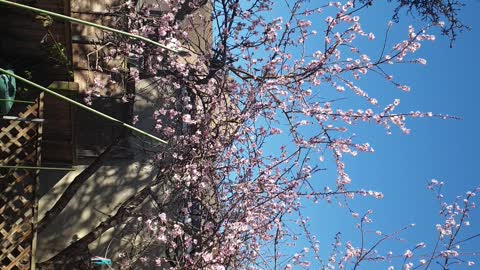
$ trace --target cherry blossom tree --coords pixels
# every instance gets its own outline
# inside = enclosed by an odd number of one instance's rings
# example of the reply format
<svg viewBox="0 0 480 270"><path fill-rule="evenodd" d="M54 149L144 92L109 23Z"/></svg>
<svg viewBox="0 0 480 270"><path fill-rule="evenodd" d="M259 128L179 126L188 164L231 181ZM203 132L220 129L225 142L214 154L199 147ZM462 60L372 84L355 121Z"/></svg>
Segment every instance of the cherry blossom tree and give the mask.
<svg viewBox="0 0 480 270"><path fill-rule="evenodd" d="M403 40L393 41L387 36L395 27L394 22L385 22L385 33L372 33L362 27L360 14L375 9L375 0L333 2L294 0L282 1L260 0L163 0L150 5L141 5L135 1L126 1L120 6L112 7L112 12L119 14L115 27L151 39L177 51L173 52L145 42L114 34L106 34L99 61L90 68L95 71L132 81L149 80L161 95L153 116L152 132L169 143L152 152L152 160L159 172L151 184L124 202L116 213L97 226L94 230L39 267L47 269L52 266L88 269L88 261L78 266L88 245L109 229L138 214L137 210L146 199L154 202L155 210L141 214L145 237L161 246L154 257L151 249L128 253L114 266L120 269L134 269L147 260L164 269L360 269L373 262L385 262L390 269L452 269L457 264L474 265L462 259L460 244L479 235L463 235L478 190L472 191L450 204L444 203L441 194L443 183L433 180L428 186L439 200L442 220L437 227L438 241L431 247L422 242L401 254L392 254L381 250L385 241L395 241L408 226L396 232L385 233L374 229L375 234L369 234L372 212L357 213L349 207L362 240L360 244L345 240L338 234L334 239L330 257L322 258L316 237L311 233L309 221L301 215L302 205L311 201L318 207L331 202L353 205L356 197L384 198L382 192L352 189L344 157L374 151L370 143L357 140L350 128L358 123L383 127L387 133L398 131L408 134L407 118L456 118L429 112L401 112L399 98L383 105L358 83L373 77L382 78L399 91L409 92L410 88L392 76L397 64L423 65L427 62L416 53L424 42L433 42L435 38L431 31L440 31L453 41L465 26L456 18L461 2L450 0L428 1L398 1L392 20L399 20L402 10L419 15L426 25L422 28L408 27ZM358 105L354 108L344 108L335 100L350 91L357 97ZM127 68L110 64L117 57L136 58L139 64ZM87 102L102 92L103 86L96 83L85 98ZM329 164L336 169L336 179L324 179L322 173ZM373 55L367 55L366 42L381 45L382 50ZM127 92L124 98L126 102L135 102L135 93ZM292 245L300 251L293 254L283 254ZM299 228L302 234L294 233L293 227Z"/></svg>

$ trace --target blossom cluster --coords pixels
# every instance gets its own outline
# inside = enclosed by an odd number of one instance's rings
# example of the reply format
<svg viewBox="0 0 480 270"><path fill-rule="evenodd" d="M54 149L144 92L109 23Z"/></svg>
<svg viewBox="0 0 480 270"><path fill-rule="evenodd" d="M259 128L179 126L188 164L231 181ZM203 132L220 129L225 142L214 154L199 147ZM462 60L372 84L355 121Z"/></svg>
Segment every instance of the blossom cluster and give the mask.
<svg viewBox="0 0 480 270"><path fill-rule="evenodd" d="M258 269L275 265L275 269L310 268L316 262L307 255L312 251L320 264L317 239L308 232L307 219L298 223L312 245L293 255L289 260L281 262L279 248L288 244L287 239L298 239L289 227L288 217L298 213L306 202L349 202L357 195L383 199L382 192L350 189L352 181L346 170L345 157L375 152L369 143L357 141L351 127L359 123L382 126L389 134L393 126L406 134L410 134L405 121L410 118L431 117L449 118L428 112L399 112L400 100L394 98L392 103L383 105L360 86L360 81L378 75L393 86L405 92L411 91L408 86L396 82L384 67L403 63L425 65L426 59L414 57L422 43L436 40L427 27L417 31L411 26L406 32L405 39L389 47L385 40L380 58L364 54L358 44L379 42L375 34L362 29L360 14L372 1L359 6L353 1L333 2L320 6L314 1L288 1L288 16L268 19L278 3L270 0L242 1L225 0L203 1L163 0L157 5L138 7L128 0L114 11L121 14L116 26L183 52L175 53L147 44L113 35L107 37L110 49L104 54L104 62L119 57L136 59L139 64L125 69L125 65L102 70L117 74L122 73L127 81L149 80L158 95L153 114L152 132L168 141L168 145L155 152L153 160L159 173L150 185L160 193L156 202L159 213L150 216L146 223L150 235L162 248L153 260L157 266L173 269ZM346 269L349 264L358 265L366 261L389 260L390 255L381 256L374 247L370 249L346 241L344 251L338 235L331 255L323 269ZM471 208L472 192L463 204L441 205L445 223L437 226L441 241L455 237ZM454 246L448 246L442 251L434 251L431 260L419 261L420 265L428 265L434 259L458 258L459 253ZM343 98L348 93L359 99L358 108L345 108L335 99L324 101L323 95ZM414 269L415 252L426 245L420 244L403 254L403 269ZM336 167L336 179L319 180L327 162ZM361 219L358 227L363 236L364 225L371 222L370 212L362 216L352 210L352 217ZM382 242L396 235L377 232ZM124 93L129 95L128 102L135 101L135 93ZM390 22L385 25L388 32L394 25ZM312 23L323 17L322 24Z"/></svg>

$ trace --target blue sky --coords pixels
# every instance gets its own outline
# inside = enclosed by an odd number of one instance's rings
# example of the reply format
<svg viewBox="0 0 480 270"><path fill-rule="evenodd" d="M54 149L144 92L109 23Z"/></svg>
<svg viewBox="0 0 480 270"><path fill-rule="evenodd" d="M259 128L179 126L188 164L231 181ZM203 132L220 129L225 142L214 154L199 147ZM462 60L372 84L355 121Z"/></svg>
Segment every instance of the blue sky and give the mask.
<svg viewBox="0 0 480 270"><path fill-rule="evenodd" d="M480 24L477 17L480 10L480 1L466 1L467 5L462 12L462 20L473 29L461 34L451 49L447 39L437 34L437 39L434 43L425 42L416 56L427 59L427 66L405 65L391 69L396 79L412 87L411 93L405 93L376 79L368 79L361 82L362 88L385 104L391 103L395 97L401 100L399 111L408 112L412 110L429 111L462 117L463 120L416 119L407 121L408 127L412 130L410 135L404 135L397 129L393 129L393 135L386 135L384 129L359 126L354 128L359 134L357 138L359 142L369 142L375 149L375 154L361 154L354 158L348 158L347 170L353 180L353 186L380 191L386 196L383 200L357 199L352 204L352 208L360 210L372 209L374 222L369 228L374 231L378 229L386 233L391 232L411 223L415 223L417 227L412 228L401 236L409 241L403 243L393 242L387 243L382 250L393 250L403 253L404 249L409 249L424 240L431 249L436 238L435 224L443 222L438 216L438 204L432 193L426 190L427 182L434 178L445 182L444 194L449 201L480 185L478 173L480 146L478 142L480 127L478 107L480 95L476 79L479 75L480 54L477 49L480 45ZM322 205L314 207L306 207L302 213L312 219L312 231L320 240L321 254L325 255L329 253L331 243L336 232L341 231L344 239L358 240L358 233L353 229L354 222L347 211L339 210L337 206ZM378 39L382 39L386 25L390 18L392 6L377 0L374 7L360 15L363 29L374 32ZM406 36L408 24L421 25L416 21L404 15L399 24L395 24L390 35L391 42L401 40ZM473 212L472 225L463 235L468 236L480 232L480 211ZM358 99L350 98L341 102L342 108L360 108ZM463 247L469 250L480 251L480 239L476 239ZM334 168L328 168L325 177L334 177ZM363 269L387 269L381 265L374 265ZM321 30L324 23L322 18L312 24L323 23L317 30ZM379 48L377 44L370 47L373 52ZM472 258L478 264L473 269L480 266L480 260ZM462 266L451 269L468 269ZM372 233L371 238L376 239Z"/></svg>
<svg viewBox="0 0 480 270"><path fill-rule="evenodd" d="M381 191L386 195L382 201L364 200L357 200L357 208L368 208L374 210L372 230L379 229L386 232L390 232L410 223L418 224L403 236L411 240L401 247L410 248L420 241L425 241L431 246L435 237L435 224L440 222L437 213L438 206L432 194L425 189L426 182L433 178L446 181L445 196L450 199L480 185L478 173L480 146L477 141L480 129L477 109L480 98L480 93L475 79L478 75L480 57L476 49L480 40L480 31L477 16L480 9L480 2L469 2L462 15L466 23L472 27L472 31L463 33L455 43L453 48L449 48L448 40L439 36L434 43L424 43L417 56L428 59L428 66L410 65L395 69L394 76L412 87L411 93L403 93L394 89L385 89L387 98L396 97L401 99L400 110L406 111L415 110L430 111L463 117L462 121L429 119L420 119L408 121L408 125L412 131L407 137L397 130L393 130L393 135L387 136L381 129L373 130L364 129L361 135L365 140L370 142L376 150L374 154L363 154L349 161L348 170L356 185ZM345 219L336 217L337 210L333 206L332 209L321 209L316 213L309 214L322 225L319 231L321 239L340 230ZM390 13L376 10L377 16L362 16L364 29L379 33L389 18L381 15ZM403 37L407 26L416 22L404 17L399 24L395 25L390 38L394 39ZM469 231L473 234L480 231L480 213L476 213ZM364 87L369 92L379 92L377 84L368 82ZM356 233L346 227L343 233L346 239L350 235L355 238ZM480 251L480 240L472 241L470 247ZM326 223L324 216L330 217ZM381 7L384 11L389 8ZM453 269L464 269L460 267Z"/></svg>

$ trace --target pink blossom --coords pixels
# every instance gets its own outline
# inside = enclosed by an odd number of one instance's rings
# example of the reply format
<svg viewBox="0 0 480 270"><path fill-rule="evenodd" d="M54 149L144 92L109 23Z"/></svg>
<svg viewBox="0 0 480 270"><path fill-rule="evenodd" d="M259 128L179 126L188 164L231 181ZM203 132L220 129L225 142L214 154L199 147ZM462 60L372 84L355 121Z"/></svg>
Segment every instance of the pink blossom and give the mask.
<svg viewBox="0 0 480 270"><path fill-rule="evenodd" d="M409 258L413 257L413 252L410 250L406 250L404 254L404 257L408 259Z"/></svg>

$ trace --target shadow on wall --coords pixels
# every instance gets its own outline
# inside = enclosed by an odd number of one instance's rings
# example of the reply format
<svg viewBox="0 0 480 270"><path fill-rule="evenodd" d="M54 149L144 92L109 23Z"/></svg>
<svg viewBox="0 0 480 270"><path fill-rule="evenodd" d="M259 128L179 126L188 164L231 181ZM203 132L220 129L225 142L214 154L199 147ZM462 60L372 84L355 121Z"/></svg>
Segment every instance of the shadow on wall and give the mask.
<svg viewBox="0 0 480 270"><path fill-rule="evenodd" d="M132 161L118 160L108 162L86 181L74 196L67 206L55 220L43 231L38 235L37 256L39 262L46 260L60 252L72 242L81 238L87 234L101 222L116 212L120 204L151 182L155 175L155 171L152 166L140 160ZM131 237L127 232L133 230L131 222L126 222L127 225L113 229L103 235L95 242L90 245L92 256L106 256L113 255L121 250L124 236ZM80 165L75 167L76 171L67 174L47 192L48 186L42 185L40 193L43 194L39 202L39 221L45 213L56 201L71 182L86 166ZM48 181L54 179L60 176L55 173L43 173L41 181ZM139 209L138 216L131 218L137 220L150 213L143 213Z"/></svg>
<svg viewBox="0 0 480 270"><path fill-rule="evenodd" d="M37 258L39 262L47 260L61 251L71 243L83 237L104 220L115 214L120 204L146 186L152 183L156 176L156 170L151 163L153 154L159 153L166 148L162 145L154 147L147 140L134 134L129 138L128 143L113 148L104 165L85 182L58 217L43 231L38 236ZM162 256L163 251L161 246L149 236L144 217L153 216L159 213L153 201L148 198L142 206L138 208L138 215L130 217L128 221L117 227L110 229L89 246L92 256L102 256L111 258L115 265L126 262L134 257L137 252L131 250L132 245L138 250L138 254L148 253L150 258ZM43 172L40 181L41 185L39 193L41 197L39 204L39 221L55 203L75 177L93 161L91 157L78 160L79 165L74 166L75 170L66 174L55 172ZM141 129L157 135L154 131L155 121L152 115L160 100L165 93L156 87L152 87L150 81L139 81L136 88L140 91L133 109L134 114L138 114L141 120L136 126ZM91 129L77 130L79 136L85 133L90 133L89 137L97 136L96 131ZM133 259L138 261L146 269L151 269L150 261L144 261L138 257ZM101 123L92 118L90 125ZM114 131L110 140L117 135ZM117 153L123 153L119 159ZM134 269L141 269L139 265Z"/></svg>

